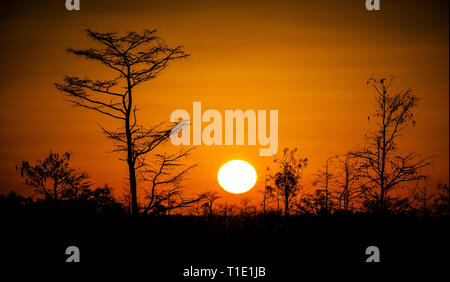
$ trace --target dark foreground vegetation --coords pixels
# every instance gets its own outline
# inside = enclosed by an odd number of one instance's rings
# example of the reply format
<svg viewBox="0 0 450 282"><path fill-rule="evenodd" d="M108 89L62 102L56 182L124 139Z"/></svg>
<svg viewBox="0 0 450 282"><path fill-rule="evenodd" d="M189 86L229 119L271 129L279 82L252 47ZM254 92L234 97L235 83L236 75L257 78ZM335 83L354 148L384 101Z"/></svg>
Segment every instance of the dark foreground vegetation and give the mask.
<svg viewBox="0 0 450 282"><path fill-rule="evenodd" d="M448 262L449 244L449 216L387 215L375 215L367 213L336 213L325 215L293 215L286 217L276 213L236 213L232 215L221 214L187 215L148 215L132 216L118 203L104 195L77 200L34 200L11 193L0 197L0 205L2 228L2 266L22 265L54 267L57 271L66 270L75 275L94 273L105 275L123 274L162 278L156 281L170 281L183 278L183 269L189 267L264 266L267 270L267 279L278 279L303 275L323 276L331 273L315 273L316 266L331 269L350 269L363 268L378 272L382 269L411 272L415 267L424 270L427 265L438 268ZM368 246L378 246L381 254L380 265L370 269L365 251ZM79 247L81 259L79 264L66 263L66 248L73 245Z"/></svg>

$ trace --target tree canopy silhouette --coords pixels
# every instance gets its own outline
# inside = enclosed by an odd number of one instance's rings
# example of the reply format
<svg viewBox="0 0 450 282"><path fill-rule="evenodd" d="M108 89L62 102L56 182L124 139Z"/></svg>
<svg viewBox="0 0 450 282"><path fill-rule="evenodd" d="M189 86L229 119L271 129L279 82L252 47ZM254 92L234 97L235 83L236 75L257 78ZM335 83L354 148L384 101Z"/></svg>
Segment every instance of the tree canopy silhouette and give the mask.
<svg viewBox="0 0 450 282"><path fill-rule="evenodd" d="M302 186L300 182L302 170L307 166L308 160L307 158L296 157L297 148L292 149L284 148L282 157L274 160L279 166L279 170L274 177L274 181L280 195L281 195L284 202L284 215L289 217L290 208L292 201L295 197Z"/></svg>
<svg viewBox="0 0 450 282"><path fill-rule="evenodd" d="M34 166L27 161L24 161L15 168L20 172L21 177L25 179L25 184L29 185L35 188L35 191L45 195L47 199L53 199L55 200L68 193L74 193L74 191L80 191L89 187L91 182L87 181L89 177L87 173L76 169L69 165L70 153L67 152L62 155L50 152L50 154L43 160L38 160Z"/></svg>
<svg viewBox="0 0 450 282"><path fill-rule="evenodd" d="M171 48L160 38L156 34L156 30L147 29L140 32L131 31L123 35L113 32L102 33L87 29L85 34L97 44L97 48L82 49L78 50L69 48L67 52L102 64L108 69L112 70L116 76L108 80L81 79L75 76L65 76L64 81L55 85L57 89L67 94L71 103L81 107L93 110L122 122L122 127L114 131L102 128L104 132L117 146L116 151L125 152L128 170L131 199L131 213L136 215L139 211L137 196L137 186L136 171L144 165L145 155L154 149L169 137L171 128L162 128L162 124L148 128L138 124L136 115L137 109L134 101L135 95L135 87L155 78L167 67L170 61L188 57L186 53L182 50L182 46Z"/></svg>
<svg viewBox="0 0 450 282"><path fill-rule="evenodd" d="M389 89L395 77L388 79L383 78L379 79L371 78L366 82L375 90L376 110L369 118L376 124L376 129L366 134L367 144L351 153L352 155L360 159L361 165L361 171L364 176L366 181L363 185L363 193L368 199L376 202L377 209L381 214L385 211L389 193L403 184L425 178L420 172L421 169L430 165L430 158L421 159L417 154L413 153L402 155L398 152L397 140L410 124L414 125L413 110L417 105L418 101L418 97L412 93L410 88L394 93Z"/></svg>

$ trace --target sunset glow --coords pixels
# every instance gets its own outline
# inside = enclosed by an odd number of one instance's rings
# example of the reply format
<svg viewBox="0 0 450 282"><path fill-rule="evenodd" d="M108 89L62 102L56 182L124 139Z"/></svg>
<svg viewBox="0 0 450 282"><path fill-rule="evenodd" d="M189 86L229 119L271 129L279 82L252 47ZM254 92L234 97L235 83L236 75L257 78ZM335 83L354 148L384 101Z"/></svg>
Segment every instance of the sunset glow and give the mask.
<svg viewBox="0 0 450 282"><path fill-rule="evenodd" d="M11 278L31 269L50 269L59 277L123 277L160 281L304 281L311 272L321 280L340 281L364 269L364 277L398 271L398 281L413 282L405 276L414 266L426 275L448 274L450 246L450 221L449 0L400 0L220 0L122 1L100 0L2 1L0 67L0 226L0 262L5 270L12 269ZM29 271L36 281L41 271Z"/></svg>
<svg viewBox="0 0 450 282"><path fill-rule="evenodd" d="M189 145L165 143L158 147L159 152L174 152L188 146L195 146L192 156L185 164L201 163L189 175L182 184L188 195L200 194L206 188L220 192L221 202L239 203L239 198L223 191L217 181L217 173L220 166L232 159L245 159L260 173L269 167L274 170L274 158L280 156L284 147L298 147L310 161L303 178L305 192L313 193L318 187L312 185L317 172L329 156L343 154L365 142L364 135L373 125L367 118L374 110L373 90L365 84L369 77L397 76L392 91L410 88L421 99L414 113L416 125L402 134L398 146L404 154L412 151L424 156L434 156L432 170L427 171L432 186L439 182L448 183L449 155L448 35L447 10L441 4L416 1L407 4L385 1L381 11L367 11L363 1L349 2L333 1L309 2L285 0L279 3L274 1L192 1L160 1L157 5L151 1L137 1L135 5L126 5L126 11L106 1L84 1L80 12L68 12L60 1L44 5L34 2L26 6L10 7L3 20L4 37L11 43L2 45L4 70L1 77L3 87L0 93L9 99L1 104L2 128L0 171L0 192L6 193L13 189L22 194L33 195L33 191L25 185L15 169L17 161L42 159L50 152L72 152L72 164L87 171L96 185L109 184L117 197L128 191L128 172L121 160L125 155L113 153L114 147L98 125L111 130L124 125L120 122L98 113L73 107L53 84L62 80L66 74L82 78L103 79L116 78L101 64L81 59L66 52L67 47L78 49L98 47L85 36L83 29L87 27L104 32L119 32L157 28L157 34L171 46L181 45L190 57L175 62L157 78L136 89L135 103L140 123L148 127L170 121L171 114L180 109L185 110L191 119ZM265 133L270 142L264 142L245 119L244 137L239 137L236 124L227 144L226 110L254 111L257 119L250 125L258 129L258 111L266 111ZM254 201L261 200L262 182L258 182L245 196ZM202 113L207 118L208 110L217 110L223 122L202 121ZM277 127L271 125L270 110L278 110ZM276 156L263 156L259 150L269 150L278 148ZM201 112L194 118L193 102L201 102ZM31 18L37 14L41 15L30 24L18 17ZM249 142L248 132L256 135L255 142ZM142 189L138 189L139 199L146 197ZM273 40L268 40L268 34L277 35ZM121 14L120 20L114 15L118 10Z"/></svg>

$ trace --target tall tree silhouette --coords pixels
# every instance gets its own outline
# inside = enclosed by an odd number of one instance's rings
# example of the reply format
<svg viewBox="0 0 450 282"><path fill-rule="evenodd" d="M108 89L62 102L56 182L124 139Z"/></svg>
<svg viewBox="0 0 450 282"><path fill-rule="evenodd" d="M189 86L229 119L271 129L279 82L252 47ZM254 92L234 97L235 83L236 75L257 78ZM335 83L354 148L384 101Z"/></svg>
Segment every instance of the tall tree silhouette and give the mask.
<svg viewBox="0 0 450 282"><path fill-rule="evenodd" d="M116 76L109 80L101 80L81 79L75 76L65 76L64 82L55 84L56 88L67 94L70 102L78 106L93 110L122 122L122 127L114 131L110 131L103 128L105 134L117 144L117 151L125 152L128 169L132 214L137 214L139 210L137 196L137 189L136 170L143 166L145 154L151 151L162 142L167 139L170 133L170 129L161 129L160 125L148 129L137 123L135 100L135 87L155 78L167 67L170 61L187 57L188 55L182 50L182 46L171 48L160 38L156 34L156 30L144 30L140 32L129 32L123 35L114 32L104 33L97 32L87 29L86 33L89 38L98 44L97 48L77 50L69 48L68 52L77 56L103 64L106 68L112 70Z"/></svg>
<svg viewBox="0 0 450 282"><path fill-rule="evenodd" d="M68 191L79 191L86 189L90 186L89 177L87 173L76 169L69 165L70 153L67 152L61 155L57 153L50 152L48 156L43 160L38 160L34 166L27 161L24 161L15 168L20 172L21 177L25 179L25 184L29 185L35 188L35 191L46 196L47 199L58 199Z"/></svg>
<svg viewBox="0 0 450 282"><path fill-rule="evenodd" d="M279 170L274 177L276 186L279 192L282 196L284 204L284 214L286 217L289 216L290 207L293 200L302 186L300 181L301 177L302 170L307 166L308 160L307 158L301 158L296 156L297 148L292 149L284 148L282 157L274 160L279 166Z"/></svg>
<svg viewBox="0 0 450 282"><path fill-rule="evenodd" d="M389 90L394 77L388 80L384 78L379 79L371 78L366 82L375 90L376 110L369 118L376 124L376 129L366 134L367 144L351 153L360 159L362 165L361 169L367 181L365 182L363 191L367 197L377 202L378 212L383 213L386 207L386 201L390 192L406 183L424 178L424 175L420 174L421 169L431 164L429 158L421 159L416 153L410 153L402 156L398 151L397 139L401 136L402 132L407 129L409 124L414 125L413 114L413 110L417 105L418 97L412 93L410 88L395 93Z"/></svg>

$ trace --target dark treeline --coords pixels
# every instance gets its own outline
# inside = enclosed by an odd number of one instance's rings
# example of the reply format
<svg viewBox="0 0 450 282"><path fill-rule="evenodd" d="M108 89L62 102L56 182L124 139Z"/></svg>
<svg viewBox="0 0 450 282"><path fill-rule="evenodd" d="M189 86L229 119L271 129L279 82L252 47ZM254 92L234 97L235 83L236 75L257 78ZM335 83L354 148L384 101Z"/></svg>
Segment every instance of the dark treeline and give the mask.
<svg viewBox="0 0 450 282"><path fill-rule="evenodd" d="M440 264L439 255L448 252L448 216L434 216L421 217L421 210L412 207L407 213L397 211L395 216L376 216L368 211L346 212L335 210L325 213L323 199L318 202L304 198L313 209L309 210L292 209L287 217L281 212L267 209L265 214L259 204L245 199L238 205L219 204L210 199L205 199L194 204L183 214L172 212L163 214L131 215L126 204L113 198L105 187L84 191L79 199L36 199L20 196L13 192L0 196L0 216L4 230L2 234L2 254L1 259L3 264L62 265L66 258L63 253L68 246L80 246L82 266L77 269L77 274L84 273L101 272L101 265L108 269L117 268L114 272L130 275L140 275L151 270L151 277L161 277L162 281L170 277L174 282L182 279L182 270L190 265L215 265L219 266L254 265L267 267L268 278L279 282L280 277L290 277L298 275L296 269L301 265L305 274L308 266L327 265L335 266L361 264L366 260L365 251L367 247L375 245L381 249L383 263L396 266L429 263L435 267ZM433 215L446 214L433 209ZM137 269L129 274L126 269Z"/></svg>
<svg viewBox="0 0 450 282"><path fill-rule="evenodd" d="M343 154L329 157L319 171L315 174L311 189L305 189L304 169L308 166L309 158L300 156L297 149L285 148L278 158L274 158L274 168L267 167L264 187L259 199L242 198L240 204L230 204L221 202L217 192L210 191L188 195L182 183L186 176L196 165L183 164L193 149L183 150L173 154L154 153L149 160L142 156L137 167L140 175L131 189L119 200L114 197L112 188L107 185L96 187L90 182L88 173L70 165L70 153L59 154L51 152L47 157L34 163L23 161L15 167L26 184L42 197L36 200L18 195L14 192L0 196L1 211L14 212L20 210L46 208L79 209L83 212L143 215L192 215L206 218L217 223L219 218L226 223L237 218L245 219L263 216L287 217L295 215L346 215L359 214L429 216L448 216L450 212L450 193L448 184L439 183L432 187L429 177L424 174L424 169L431 165L432 157L423 158L412 152L405 155L400 149L397 141L410 125L414 125L413 111L419 100L410 89L396 91L390 90L393 78L387 79L370 78L366 83L374 89L376 109L368 118L375 128L365 135L366 143ZM152 128L145 137L152 151L169 137L168 133L155 133ZM130 34L131 38L101 38L97 40L133 41L135 34ZM139 184L144 200L136 201L135 185ZM140 40L148 40L146 33Z"/></svg>
<svg viewBox="0 0 450 282"><path fill-rule="evenodd" d="M58 200L19 195L14 191L0 195L0 210L3 215L9 215L46 212L53 213L69 212L75 215L80 214L124 216L129 215L129 207L125 201L116 199L113 195L111 187L105 185L104 187L92 188L85 188L74 197L65 195ZM266 202L266 211L263 210L262 203L255 200L251 201L247 198L242 199L239 204L215 203L209 198L213 193L192 204L181 209L162 209L158 212L150 215L165 216L171 215L182 216L192 216L202 218L207 221L217 223L221 222L227 225L231 222L246 221L263 217L279 218L284 215L283 208L278 209L275 201L276 195L271 195L271 199ZM415 216L449 216L449 185L439 183L434 189L434 193L428 194L426 186L415 190L415 193L407 197L389 198L386 204L389 211L384 215ZM371 215L374 211L376 203L360 199L354 202L363 204L357 208L352 206L345 208L339 198L331 194L327 204L325 193L318 189L310 194L303 194L301 200L290 206L289 216Z"/></svg>

